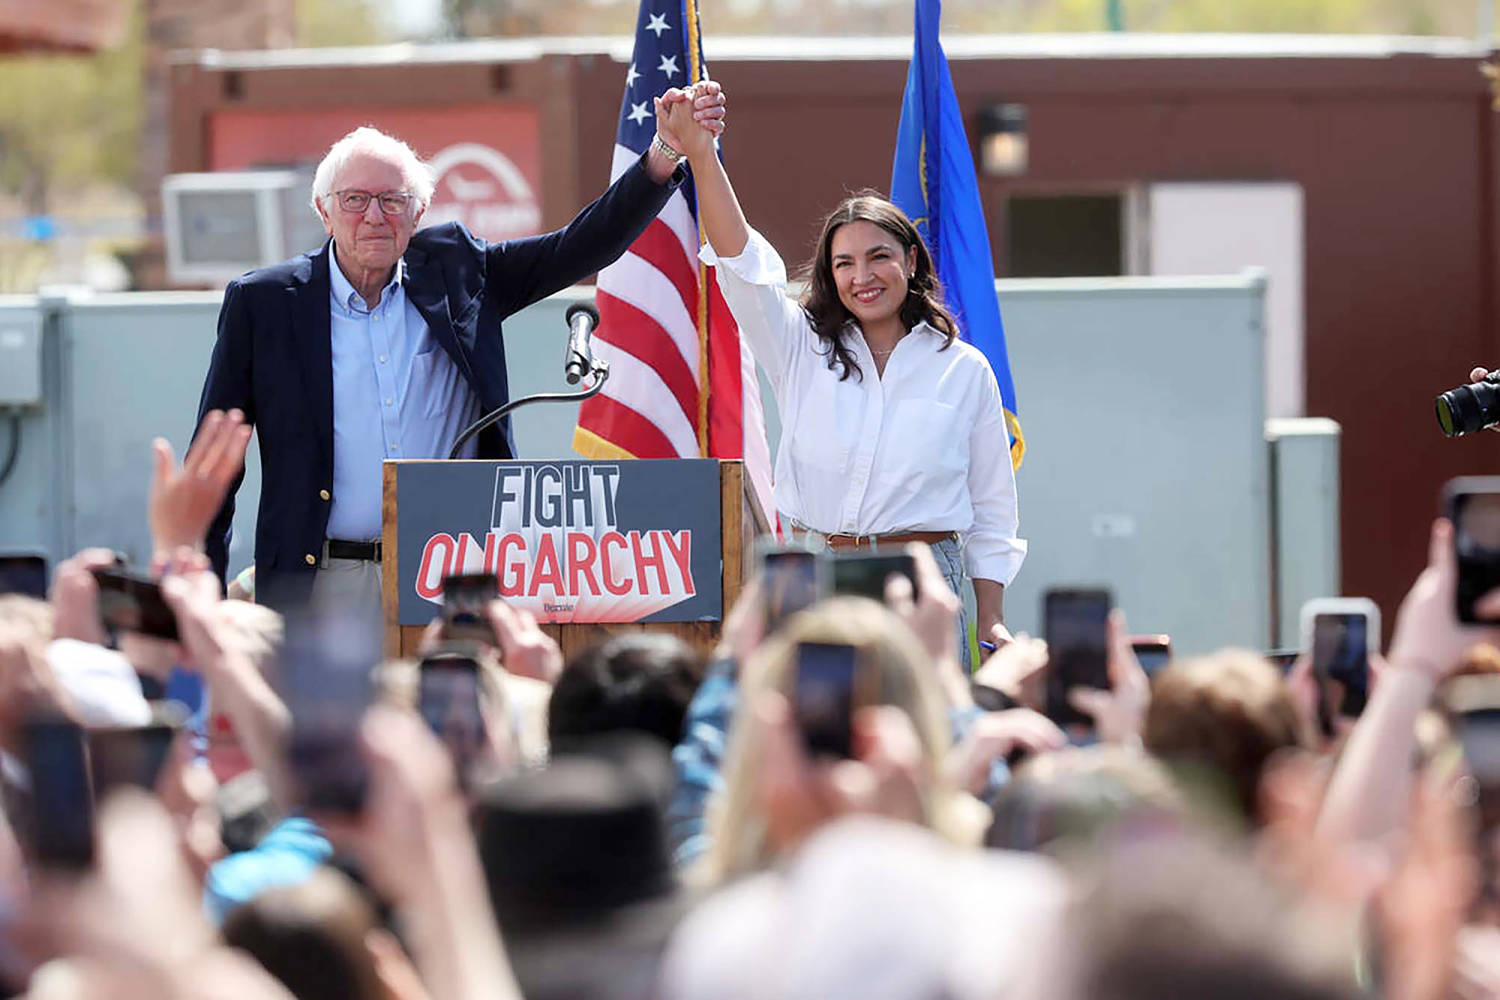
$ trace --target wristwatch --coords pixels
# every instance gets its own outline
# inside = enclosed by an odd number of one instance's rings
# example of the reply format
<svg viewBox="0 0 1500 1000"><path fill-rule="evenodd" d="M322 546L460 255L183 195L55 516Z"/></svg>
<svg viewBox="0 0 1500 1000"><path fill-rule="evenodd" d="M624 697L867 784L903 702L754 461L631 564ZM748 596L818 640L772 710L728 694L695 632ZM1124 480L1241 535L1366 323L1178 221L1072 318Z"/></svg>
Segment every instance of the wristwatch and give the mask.
<svg viewBox="0 0 1500 1000"><path fill-rule="evenodd" d="M667 144L658 131L654 136L651 146L662 154L674 165L678 164L686 158L685 154L677 151Z"/></svg>

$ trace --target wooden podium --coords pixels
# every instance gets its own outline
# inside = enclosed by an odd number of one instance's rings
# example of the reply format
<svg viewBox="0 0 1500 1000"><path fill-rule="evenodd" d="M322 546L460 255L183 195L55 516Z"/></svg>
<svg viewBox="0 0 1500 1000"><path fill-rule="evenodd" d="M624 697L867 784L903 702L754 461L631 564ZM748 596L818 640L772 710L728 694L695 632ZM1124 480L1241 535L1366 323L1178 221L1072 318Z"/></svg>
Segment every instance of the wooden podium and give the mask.
<svg viewBox="0 0 1500 1000"><path fill-rule="evenodd" d="M411 530L402 531L402 515L414 520L419 516L401 509L398 494L411 498L424 492L423 479L430 479L437 490L427 490L432 505L451 501L451 481L458 472L476 484L495 482L493 506L487 521L498 516L502 497L519 500L522 495L532 504L532 480L540 504L542 469L556 470L560 491L563 470L570 486L597 482L611 483L610 472L626 471L631 482L666 480L691 463L693 476L702 484L718 473L718 535L709 546L718 556L718 566L705 562L717 575L722 599L699 618L712 615L718 620L542 623L569 659L613 633L633 631L659 631L677 635L707 655L719 638L723 617L733 605L753 568L751 556L755 538L770 531L768 520L760 508L741 460L719 460L715 471L706 460L626 460L611 462L569 460L555 461L417 460L384 462L382 567L386 651L389 656L415 656L424 625L411 623L413 612L408 599L407 624L401 624L402 561L422 560L421 569L428 569L427 557ZM678 523L674 503L692 503L695 509L680 511L683 525L713 496L709 490L681 494L695 499L680 501L677 493L667 489L649 497L648 511L672 527ZM477 508L484 498L477 487L469 491L469 508ZM502 492L501 484L514 479L518 484L514 492ZM568 498L584 505L590 502L575 492ZM615 495L603 501L613 514ZM483 542L487 559L491 541ZM417 571L408 566L408 580ZM694 558L707 559L711 551Z"/></svg>

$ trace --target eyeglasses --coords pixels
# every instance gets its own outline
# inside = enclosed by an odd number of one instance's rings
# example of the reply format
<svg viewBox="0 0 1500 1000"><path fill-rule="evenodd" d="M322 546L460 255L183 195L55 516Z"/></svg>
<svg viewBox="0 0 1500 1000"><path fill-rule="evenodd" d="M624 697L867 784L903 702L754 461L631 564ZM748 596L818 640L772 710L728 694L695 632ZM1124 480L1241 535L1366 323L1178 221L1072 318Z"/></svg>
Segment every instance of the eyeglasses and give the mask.
<svg viewBox="0 0 1500 1000"><path fill-rule="evenodd" d="M340 208L351 213L365 213L372 199L378 202L381 212L388 216L398 216L406 213L413 196L406 192L394 191L375 193L354 189L347 189L332 193Z"/></svg>

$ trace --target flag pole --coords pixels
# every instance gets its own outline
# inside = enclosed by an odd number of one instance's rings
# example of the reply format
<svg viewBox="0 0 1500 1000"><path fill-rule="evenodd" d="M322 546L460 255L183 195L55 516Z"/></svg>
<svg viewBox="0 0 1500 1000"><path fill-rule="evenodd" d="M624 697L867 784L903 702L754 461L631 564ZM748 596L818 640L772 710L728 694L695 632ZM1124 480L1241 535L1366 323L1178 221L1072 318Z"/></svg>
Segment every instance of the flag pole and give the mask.
<svg viewBox="0 0 1500 1000"><path fill-rule="evenodd" d="M708 278L706 265L699 259L697 263L698 298L696 319L700 353L699 359L698 438L700 456L709 457L709 422L708 418L710 385L709 354ZM686 20L691 83L695 84L702 79L702 65L697 0L684 0L684 15ZM700 247L706 240L703 224L695 206L694 216L698 218L698 238Z"/></svg>

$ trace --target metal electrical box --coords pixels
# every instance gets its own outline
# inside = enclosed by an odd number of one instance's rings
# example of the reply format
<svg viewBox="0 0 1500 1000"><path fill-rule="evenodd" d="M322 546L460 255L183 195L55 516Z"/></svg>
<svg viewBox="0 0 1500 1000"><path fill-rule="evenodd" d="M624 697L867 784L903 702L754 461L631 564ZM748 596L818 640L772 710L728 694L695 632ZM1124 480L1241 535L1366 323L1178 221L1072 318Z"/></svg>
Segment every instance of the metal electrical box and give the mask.
<svg viewBox="0 0 1500 1000"><path fill-rule="evenodd" d="M40 311L34 307L26 306L11 308L0 305L0 407L37 406L43 400L41 356L42 318Z"/></svg>
<svg viewBox="0 0 1500 1000"><path fill-rule="evenodd" d="M1266 433L1272 473L1273 551L1275 614L1273 645L1289 649L1300 644L1300 609L1305 600L1342 595L1340 576L1340 458L1341 428L1337 422L1324 418L1266 420Z"/></svg>

